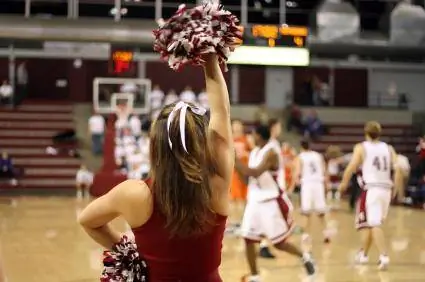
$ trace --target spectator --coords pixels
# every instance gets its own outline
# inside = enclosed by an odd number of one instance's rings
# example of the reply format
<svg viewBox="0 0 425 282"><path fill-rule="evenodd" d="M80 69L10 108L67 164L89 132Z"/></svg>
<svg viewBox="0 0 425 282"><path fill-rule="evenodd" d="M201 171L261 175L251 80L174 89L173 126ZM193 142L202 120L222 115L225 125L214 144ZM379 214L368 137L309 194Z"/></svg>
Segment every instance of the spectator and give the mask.
<svg viewBox="0 0 425 282"><path fill-rule="evenodd" d="M142 179L142 175L141 166L144 160L144 156L141 151L139 147L136 147L132 154L128 155L127 160L127 162L129 174L132 174L133 176L128 178L135 179Z"/></svg>
<svg viewBox="0 0 425 282"><path fill-rule="evenodd" d="M172 88L167 94L165 97L164 102L164 106L167 105L177 102L179 99L179 98L176 93Z"/></svg>
<svg viewBox="0 0 425 282"><path fill-rule="evenodd" d="M188 103L192 103L195 104L196 102L196 96L191 87L190 86L186 86L182 93L180 95L180 100Z"/></svg>
<svg viewBox="0 0 425 282"><path fill-rule="evenodd" d="M127 165L126 160L125 148L124 147L122 144L116 144L114 151L115 163L120 170L125 170Z"/></svg>
<svg viewBox="0 0 425 282"><path fill-rule="evenodd" d="M6 81L5 79L0 87L0 103L3 104L12 104L13 96L13 87L9 84L7 80Z"/></svg>
<svg viewBox="0 0 425 282"><path fill-rule="evenodd" d="M418 141L418 145L416 147L416 152L418 153L419 157L419 162L418 167L419 165L419 172L421 175L425 175L425 137L420 137Z"/></svg>
<svg viewBox="0 0 425 282"><path fill-rule="evenodd" d="M308 138L315 139L319 138L323 133L323 125L321 121L318 117L317 112L313 110L311 110L308 115L306 119L305 124L304 136Z"/></svg>
<svg viewBox="0 0 425 282"><path fill-rule="evenodd" d="M330 106L331 104L331 98L329 86L327 83L323 82L324 83L321 83L319 91L319 100L320 106Z"/></svg>
<svg viewBox="0 0 425 282"><path fill-rule="evenodd" d="M76 188L77 192L76 196L78 200L81 200L84 196L87 200L90 196L89 190L93 183L93 179L94 177L93 173L89 171L85 165L83 164L77 172L76 177Z"/></svg>
<svg viewBox="0 0 425 282"><path fill-rule="evenodd" d="M15 97L14 96L15 103L14 101L15 106L19 105L25 98L27 94L28 74L26 65L25 61L18 65L16 76L17 78L16 82L17 81Z"/></svg>
<svg viewBox="0 0 425 282"><path fill-rule="evenodd" d="M302 121L303 117L301 110L296 104L294 104L290 107L290 111L287 126L287 130L290 131L294 128L300 133L303 133L304 131L304 125Z"/></svg>
<svg viewBox="0 0 425 282"><path fill-rule="evenodd" d="M136 140L140 137L142 132L141 131L141 127L142 127L140 118L136 115L134 115L130 118L129 123L129 124L132 134L136 139Z"/></svg>
<svg viewBox="0 0 425 282"><path fill-rule="evenodd" d="M198 95L198 102L200 106L208 110L209 109L208 96L205 89L203 89Z"/></svg>
<svg viewBox="0 0 425 282"><path fill-rule="evenodd" d="M103 117L99 114L95 114L90 117L89 122L89 134L91 135L92 143L92 150L93 154L98 155L102 154L103 148L103 144L105 125L105 121Z"/></svg>
<svg viewBox="0 0 425 282"><path fill-rule="evenodd" d="M12 160L9 156L7 152L3 151L0 160L0 179L4 179L9 180L11 185L16 186L18 185L18 182L16 178L15 168L14 168Z"/></svg>
<svg viewBox="0 0 425 282"><path fill-rule="evenodd" d="M163 91L160 89L159 85L155 85L150 95L151 109L152 115L152 119L156 119L161 109L162 109L164 97L165 96Z"/></svg>
<svg viewBox="0 0 425 282"><path fill-rule="evenodd" d="M120 92L123 93L127 93L134 94L138 91L138 87L137 87L136 83L132 82L133 81L129 81L124 84L120 86Z"/></svg>

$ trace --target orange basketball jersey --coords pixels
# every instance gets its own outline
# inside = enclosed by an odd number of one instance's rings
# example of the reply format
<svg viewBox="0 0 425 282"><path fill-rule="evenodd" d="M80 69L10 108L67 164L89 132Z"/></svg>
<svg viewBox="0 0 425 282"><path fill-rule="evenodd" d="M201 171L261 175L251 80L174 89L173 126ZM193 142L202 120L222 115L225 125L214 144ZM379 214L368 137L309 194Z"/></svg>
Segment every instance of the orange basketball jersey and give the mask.
<svg viewBox="0 0 425 282"><path fill-rule="evenodd" d="M231 185L231 196L233 200L245 200L247 193L247 188L246 183L242 180L240 175L234 170ZM248 163L250 148L251 150L248 140L247 136L242 136L234 139L234 143L235 151L237 158L240 159L243 164L247 165Z"/></svg>
<svg viewBox="0 0 425 282"><path fill-rule="evenodd" d="M294 151L291 147L287 146L282 149L282 156L284 163L284 167L286 184L289 188L289 185L291 185L293 179L292 175L292 171L293 161L294 160L296 155Z"/></svg>

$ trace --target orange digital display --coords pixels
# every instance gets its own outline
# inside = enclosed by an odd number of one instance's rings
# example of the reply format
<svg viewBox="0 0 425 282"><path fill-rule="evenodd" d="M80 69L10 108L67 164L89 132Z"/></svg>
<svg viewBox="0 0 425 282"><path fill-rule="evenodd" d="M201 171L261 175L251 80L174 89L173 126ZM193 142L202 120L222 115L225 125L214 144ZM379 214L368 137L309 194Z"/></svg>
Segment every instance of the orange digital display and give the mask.
<svg viewBox="0 0 425 282"><path fill-rule="evenodd" d="M255 45L255 39L264 40L266 41L266 45L270 47L278 46L295 47L305 47L306 41L308 34L308 29L305 27L296 27L284 25L252 25L250 29L248 30L245 29L244 38L244 44L248 44ZM249 40L250 37L253 40Z"/></svg>
<svg viewBox="0 0 425 282"><path fill-rule="evenodd" d="M113 60L118 61L131 62L133 59L133 52L129 51L114 51L112 56L113 58Z"/></svg>
<svg viewBox="0 0 425 282"><path fill-rule="evenodd" d="M111 53L111 68L113 73L116 74L121 74L123 73L130 72L132 69L133 64L134 52L127 50L113 50Z"/></svg>

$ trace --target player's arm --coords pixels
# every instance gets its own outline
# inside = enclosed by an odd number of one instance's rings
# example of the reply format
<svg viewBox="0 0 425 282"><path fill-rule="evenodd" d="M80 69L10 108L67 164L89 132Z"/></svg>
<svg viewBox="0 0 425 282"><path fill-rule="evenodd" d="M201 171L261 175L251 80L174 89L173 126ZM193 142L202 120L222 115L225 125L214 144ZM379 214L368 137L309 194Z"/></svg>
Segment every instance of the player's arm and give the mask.
<svg viewBox="0 0 425 282"><path fill-rule="evenodd" d="M263 160L257 167L253 168L249 168L249 167L245 165L237 159L235 162L235 168L238 172L239 173L245 176L257 177L269 170L273 170L278 168L279 164L279 159L277 154L273 150L269 150L265 156Z"/></svg>
<svg viewBox="0 0 425 282"><path fill-rule="evenodd" d="M295 187L299 182L301 175L301 169L302 163L301 159L297 156L293 161L292 164L293 180L290 187L289 186L288 192L291 193L294 191Z"/></svg>
<svg viewBox="0 0 425 282"><path fill-rule="evenodd" d="M226 180L230 180L234 165L234 149L230 116L230 104L229 95L226 83L219 65L217 57L215 54L209 54L205 56L206 61L204 68L206 88L210 109L209 134L216 154L219 168L218 174Z"/></svg>
<svg viewBox="0 0 425 282"><path fill-rule="evenodd" d="M359 166L360 166L363 160L363 146L360 144L356 144L358 145L355 145L351 159L343 174L343 175L339 190L343 191L347 188L352 176L357 170Z"/></svg>
<svg viewBox="0 0 425 282"><path fill-rule="evenodd" d="M134 206L132 202L137 201L137 205L149 207L148 201L151 201L150 190L144 182L132 180L128 180L116 186L113 189L103 196L98 198L92 202L83 210L78 219L79 222L90 237L105 248L110 249L115 243L120 242L121 234L112 228L109 224L111 221L119 216L129 214L129 207Z"/></svg>
<svg viewBox="0 0 425 282"><path fill-rule="evenodd" d="M395 150L392 146L390 146L391 158L391 164L393 171L393 182L394 184L392 189L393 191L393 196L397 195L396 194L395 191L401 191L398 189L404 189L403 185L404 185L403 177L403 173L402 169L398 163L398 158L397 154Z"/></svg>

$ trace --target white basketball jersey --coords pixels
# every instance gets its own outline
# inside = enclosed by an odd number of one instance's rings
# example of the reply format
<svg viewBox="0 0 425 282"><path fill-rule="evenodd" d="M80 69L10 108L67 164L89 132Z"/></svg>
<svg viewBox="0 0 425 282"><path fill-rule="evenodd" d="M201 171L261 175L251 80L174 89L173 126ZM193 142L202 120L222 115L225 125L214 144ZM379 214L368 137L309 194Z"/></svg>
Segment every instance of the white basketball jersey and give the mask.
<svg viewBox="0 0 425 282"><path fill-rule="evenodd" d="M327 170L329 175L334 176L339 175L340 171L340 167L339 164L336 159L332 159L328 161L327 166Z"/></svg>
<svg viewBox="0 0 425 282"><path fill-rule="evenodd" d="M256 177L250 177L248 184L248 201L253 201L260 202L276 198L280 195L280 188L274 175L275 173L271 171L267 171ZM248 165L251 168L255 168L259 166L262 162L265 156L270 150L274 150L273 144L269 142L262 148L257 147L252 150L250 154Z"/></svg>
<svg viewBox="0 0 425 282"><path fill-rule="evenodd" d="M277 173L276 171L277 182L280 188L280 189L285 190L286 188L285 174L284 165L284 160L282 155L282 151L280 142L276 139L272 139L268 142L272 145L274 151L275 151L278 156L279 160L279 167Z"/></svg>
<svg viewBox="0 0 425 282"><path fill-rule="evenodd" d="M366 141L362 143L364 150L364 158L363 163L361 167L361 176L363 187L365 189L378 187L379 188L392 188L393 183L392 180L392 166L391 153L389 145L384 142L374 142Z"/></svg>
<svg viewBox="0 0 425 282"><path fill-rule="evenodd" d="M325 168L323 164L324 161L322 155L317 152L313 151L308 151L298 154L301 161L301 184L314 182L323 183L324 181L324 176Z"/></svg>

